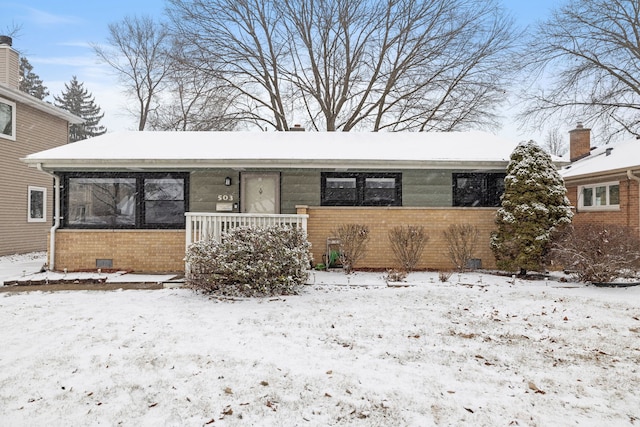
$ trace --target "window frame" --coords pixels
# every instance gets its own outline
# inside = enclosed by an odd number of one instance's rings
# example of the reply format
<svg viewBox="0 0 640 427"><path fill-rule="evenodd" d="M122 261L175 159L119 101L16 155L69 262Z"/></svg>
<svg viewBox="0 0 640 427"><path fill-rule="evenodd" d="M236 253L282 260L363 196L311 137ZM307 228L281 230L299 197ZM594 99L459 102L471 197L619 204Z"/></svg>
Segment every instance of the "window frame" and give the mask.
<svg viewBox="0 0 640 427"><path fill-rule="evenodd" d="M69 229L138 229L142 230L157 229L185 229L186 219L184 215L181 216L181 221L177 223L151 223L146 221L146 208L145 179L183 179L183 193L184 213L188 212L189 206L189 172L72 172L62 173L63 188L61 194L63 218L62 227ZM70 180L76 178L101 178L124 179L135 179L135 203L134 224L117 224L113 225L91 224L69 224L69 216Z"/></svg>
<svg viewBox="0 0 640 427"><path fill-rule="evenodd" d="M382 206L402 206L402 172L321 172L321 206L348 206L352 207L363 206L369 207ZM366 183L367 179L388 179L391 178L395 179L394 192L395 197L392 203L384 201L377 201L367 200L366 195ZM355 198L351 200L338 200L327 197L327 178L340 179L355 179Z"/></svg>
<svg viewBox="0 0 640 427"><path fill-rule="evenodd" d="M454 172L452 175L452 207L499 207L501 204L501 197L504 192L504 180L506 177L506 172ZM458 187L458 178L472 178L477 179L481 189L480 203L476 206L461 203L462 192ZM497 180L502 178L502 191L498 195L497 188ZM489 192L490 188L494 190L491 194Z"/></svg>
<svg viewBox="0 0 640 427"><path fill-rule="evenodd" d="M27 197L28 197L27 204L27 222L34 223L42 223L47 221L47 213L46 209L47 205L47 189L44 187L32 186L28 186L28 190ZM32 192L38 192L42 193L42 217L40 218L32 216Z"/></svg>
<svg viewBox="0 0 640 427"><path fill-rule="evenodd" d="M581 185L577 186L577 193L578 209L584 211L615 211L620 210L620 181L609 181L609 182ZM600 188L604 186L606 190L605 195L605 204L597 205L584 205L584 190L588 189L592 190L592 199L595 203L597 188ZM618 187L618 204L611 204L610 201L611 187L616 186Z"/></svg>
<svg viewBox="0 0 640 427"><path fill-rule="evenodd" d="M14 141L16 140L16 103L0 97L0 103L8 105L11 109L11 133L10 135L0 131L0 138L6 139Z"/></svg>

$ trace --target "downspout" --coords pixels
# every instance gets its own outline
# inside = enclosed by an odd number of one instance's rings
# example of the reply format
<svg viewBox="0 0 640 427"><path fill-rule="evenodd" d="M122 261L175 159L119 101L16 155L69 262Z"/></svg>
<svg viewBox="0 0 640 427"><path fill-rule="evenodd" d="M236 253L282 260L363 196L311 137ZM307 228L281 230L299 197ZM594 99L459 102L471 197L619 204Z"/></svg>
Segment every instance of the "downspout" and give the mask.
<svg viewBox="0 0 640 427"><path fill-rule="evenodd" d="M53 177L54 181L54 223L50 230L49 259L48 267L49 271L53 271L55 268L55 237L56 231L60 226L60 180L59 176L53 173L43 170L41 162L37 164L37 169Z"/></svg>
<svg viewBox="0 0 640 427"><path fill-rule="evenodd" d="M627 169L627 177L637 182L638 184L638 189L639 197L638 195L639 200L638 201L639 205L638 210L638 223L639 233L640 231L640 177L636 175L635 176L630 168L628 171Z"/></svg>

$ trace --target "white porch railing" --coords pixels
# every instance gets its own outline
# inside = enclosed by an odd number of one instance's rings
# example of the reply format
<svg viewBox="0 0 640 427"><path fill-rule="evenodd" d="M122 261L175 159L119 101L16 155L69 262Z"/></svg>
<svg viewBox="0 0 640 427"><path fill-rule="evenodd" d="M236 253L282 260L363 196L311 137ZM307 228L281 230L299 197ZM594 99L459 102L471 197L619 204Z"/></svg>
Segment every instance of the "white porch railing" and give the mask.
<svg viewBox="0 0 640 427"><path fill-rule="evenodd" d="M230 214L208 213L202 213L186 212L186 249L192 243L202 240L212 238L219 240L223 232L239 226L261 226L284 225L301 228L307 230L308 214L248 214L234 213Z"/></svg>

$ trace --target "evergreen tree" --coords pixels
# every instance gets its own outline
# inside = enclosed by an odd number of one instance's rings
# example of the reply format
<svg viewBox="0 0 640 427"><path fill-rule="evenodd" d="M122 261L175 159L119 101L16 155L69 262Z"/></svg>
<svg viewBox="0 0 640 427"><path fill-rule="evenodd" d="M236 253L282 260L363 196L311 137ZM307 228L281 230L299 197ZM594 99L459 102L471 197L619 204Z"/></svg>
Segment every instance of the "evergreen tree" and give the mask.
<svg viewBox="0 0 640 427"><path fill-rule="evenodd" d="M573 216L563 180L552 163L551 157L532 141L520 143L512 153L505 178L505 190L501 200L501 206L498 210L496 219L497 231L492 234L491 247L496 258L498 267L510 271L520 270L520 274L526 274L527 270L543 270L546 256L549 250L551 241L559 228L570 223Z"/></svg>
<svg viewBox="0 0 640 427"><path fill-rule="evenodd" d="M69 84L65 83L65 88L60 97L54 95L55 105L58 107L68 111L85 120L83 124L72 124L70 127L70 142L74 142L80 140L102 135L107 131L105 127L98 124L105 114L101 112L100 107L95 104L94 97L84 88L83 83L78 82L77 77L73 76Z"/></svg>
<svg viewBox="0 0 640 427"><path fill-rule="evenodd" d="M46 86L43 85L43 82L37 74L33 73L33 67L25 57L20 57L20 80L19 89L41 100L48 96L49 92Z"/></svg>

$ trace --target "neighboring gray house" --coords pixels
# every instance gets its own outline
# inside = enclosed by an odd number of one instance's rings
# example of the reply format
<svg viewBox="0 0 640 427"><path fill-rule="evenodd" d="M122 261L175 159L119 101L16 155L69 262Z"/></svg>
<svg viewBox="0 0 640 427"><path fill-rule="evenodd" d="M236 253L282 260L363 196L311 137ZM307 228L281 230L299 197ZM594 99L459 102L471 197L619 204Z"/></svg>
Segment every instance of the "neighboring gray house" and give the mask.
<svg viewBox="0 0 640 427"><path fill-rule="evenodd" d="M17 253L47 250L47 233L52 223L52 208L53 204L52 185L52 177L26 166L20 159L30 153L63 145L68 142L68 128L70 123L82 123L82 119L31 96L19 90L19 55L11 46L11 38L0 35L0 171L2 178L0 189L0 198L2 205L0 212L0 256Z"/></svg>

